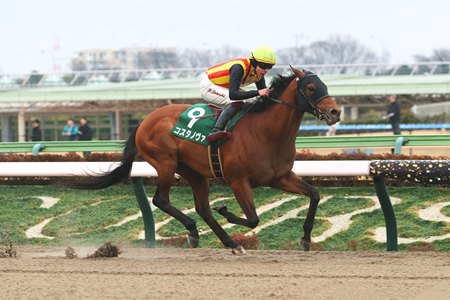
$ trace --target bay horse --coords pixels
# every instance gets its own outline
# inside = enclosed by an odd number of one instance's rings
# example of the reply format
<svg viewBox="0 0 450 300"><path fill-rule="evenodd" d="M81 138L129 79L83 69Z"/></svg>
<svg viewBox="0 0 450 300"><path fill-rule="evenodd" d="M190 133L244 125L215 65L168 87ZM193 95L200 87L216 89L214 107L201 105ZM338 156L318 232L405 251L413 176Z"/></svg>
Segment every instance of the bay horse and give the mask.
<svg viewBox="0 0 450 300"><path fill-rule="evenodd" d="M255 228L260 221L255 209L252 189L261 186L267 186L287 192L306 195L311 199L303 227L304 234L299 243L304 250L309 250L314 219L320 198L317 189L298 177L292 170L296 152L295 141L304 113L308 112L330 125L340 121L341 108L328 93L326 85L313 73L291 67L293 74L283 76L278 74L271 82L271 97L264 100L265 107L261 112L248 113L241 119L233 131L232 138L223 143L220 147L224 181L229 185L246 218L241 218L228 211L225 205L215 209L228 220L228 222ZM170 204L169 193L176 172L191 185L194 198L196 211L219 238L225 247L230 248L234 254L245 254L245 249L234 241L213 217L208 197L209 193L208 179L213 177L209 162L207 146L195 143L173 135L171 131L180 116L190 105L172 104L158 109L149 114L130 135L125 145L121 159L121 163L117 168L98 176L94 176L85 181L77 181L69 187L85 189L101 189L120 182L129 176L133 162L137 154L154 167L158 174L157 188L152 200L154 205L182 223L188 231L188 240L192 247L198 247L199 237L195 221Z"/></svg>

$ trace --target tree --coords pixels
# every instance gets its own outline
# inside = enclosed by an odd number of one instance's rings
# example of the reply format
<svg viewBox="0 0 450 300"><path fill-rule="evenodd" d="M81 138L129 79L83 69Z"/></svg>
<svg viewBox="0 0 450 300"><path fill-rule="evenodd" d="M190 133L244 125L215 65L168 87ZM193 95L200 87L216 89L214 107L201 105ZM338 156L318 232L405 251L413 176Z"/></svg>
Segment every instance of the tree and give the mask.
<svg viewBox="0 0 450 300"><path fill-rule="evenodd" d="M445 49L441 48L443 49L437 49L433 50L432 54L430 57L424 56L426 55L416 54L414 57L415 61L418 62L438 61L450 61L450 49Z"/></svg>
<svg viewBox="0 0 450 300"><path fill-rule="evenodd" d="M249 56L249 52L247 55L242 49L225 45L219 48L205 49L195 49L189 48L181 50L179 55L181 64L184 67L209 67L216 64L238 57L245 57Z"/></svg>
<svg viewBox="0 0 450 300"><path fill-rule="evenodd" d="M306 56L307 52L307 48L303 46L301 47L292 47L280 49L276 54L277 56L277 63L279 64L283 64L300 65L308 63Z"/></svg>
<svg viewBox="0 0 450 300"><path fill-rule="evenodd" d="M433 51L433 53L432 60L437 61L450 61L450 49L437 49Z"/></svg>
<svg viewBox="0 0 450 300"><path fill-rule="evenodd" d="M141 51L137 52L136 57L136 67L140 69L157 68L170 68L179 67L180 64L178 55L175 50L170 51L163 49L155 49L153 50L145 51Z"/></svg>
<svg viewBox="0 0 450 300"><path fill-rule="evenodd" d="M375 53L360 43L355 39L349 36L339 35L332 35L328 40L314 42L308 47L305 59L307 64L339 64L362 63L368 63L377 61L379 59Z"/></svg>
<svg viewBox="0 0 450 300"><path fill-rule="evenodd" d="M380 59L373 51L360 43L355 39L349 36L337 35L332 35L328 39L315 41L308 45L300 47L296 47L284 48L277 51L277 59L280 64L304 65L307 64L339 64L362 63L367 63L379 61ZM342 68L341 72L346 72L346 70Z"/></svg>
<svg viewBox="0 0 450 300"><path fill-rule="evenodd" d="M442 48L441 49L437 49L433 50L432 55L428 57L424 55L419 55L419 54L414 56L414 60L417 62L446 62L450 61L450 49L446 49ZM449 64L443 64L437 66L434 71L435 74L448 74L449 72ZM430 66L420 66L419 71L419 73L424 73L432 71Z"/></svg>
<svg viewBox="0 0 450 300"><path fill-rule="evenodd" d="M180 51L180 60L181 66L190 68L211 66L210 65L214 63L213 62L214 57L213 50L209 49L203 50L205 49L184 49Z"/></svg>

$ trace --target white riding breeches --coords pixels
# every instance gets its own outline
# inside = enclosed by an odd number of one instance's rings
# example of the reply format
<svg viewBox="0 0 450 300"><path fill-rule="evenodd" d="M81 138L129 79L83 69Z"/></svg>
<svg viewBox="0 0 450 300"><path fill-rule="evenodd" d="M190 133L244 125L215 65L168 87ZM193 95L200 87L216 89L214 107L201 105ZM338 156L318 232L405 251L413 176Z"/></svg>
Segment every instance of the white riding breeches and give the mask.
<svg viewBox="0 0 450 300"><path fill-rule="evenodd" d="M210 81L206 73L202 77L200 84L200 93L203 99L207 102L215 106L222 108L231 103L236 101L230 100L229 95L229 89L215 84ZM259 96L248 99L241 100L246 103L251 103L257 101L259 98Z"/></svg>

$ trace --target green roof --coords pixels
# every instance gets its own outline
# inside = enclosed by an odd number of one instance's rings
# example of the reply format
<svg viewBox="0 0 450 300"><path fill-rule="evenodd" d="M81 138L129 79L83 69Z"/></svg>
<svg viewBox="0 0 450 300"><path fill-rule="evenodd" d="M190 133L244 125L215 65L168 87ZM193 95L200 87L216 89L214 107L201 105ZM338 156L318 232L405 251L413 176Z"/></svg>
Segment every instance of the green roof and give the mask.
<svg viewBox="0 0 450 300"><path fill-rule="evenodd" d="M200 98L199 86L200 78L188 78L186 79L167 79L147 81L120 83L111 83L99 85L56 87L43 87L8 89L0 90L0 102L16 102L57 101L61 102L68 101L107 101L130 100L191 99L196 99ZM366 76L344 75L321 75L321 79L327 84L331 95L336 96L384 95L389 94L450 94L450 75L426 75L392 76Z"/></svg>

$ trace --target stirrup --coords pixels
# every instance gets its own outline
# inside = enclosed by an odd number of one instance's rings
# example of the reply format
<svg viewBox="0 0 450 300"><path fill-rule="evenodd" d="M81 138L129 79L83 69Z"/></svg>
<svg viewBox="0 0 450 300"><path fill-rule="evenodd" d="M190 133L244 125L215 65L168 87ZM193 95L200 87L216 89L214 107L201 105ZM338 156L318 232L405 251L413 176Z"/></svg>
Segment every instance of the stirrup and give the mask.
<svg viewBox="0 0 450 300"><path fill-rule="evenodd" d="M231 138L232 135L231 132L225 131L219 131L212 133L207 137L209 143L214 142L220 139L227 139Z"/></svg>

